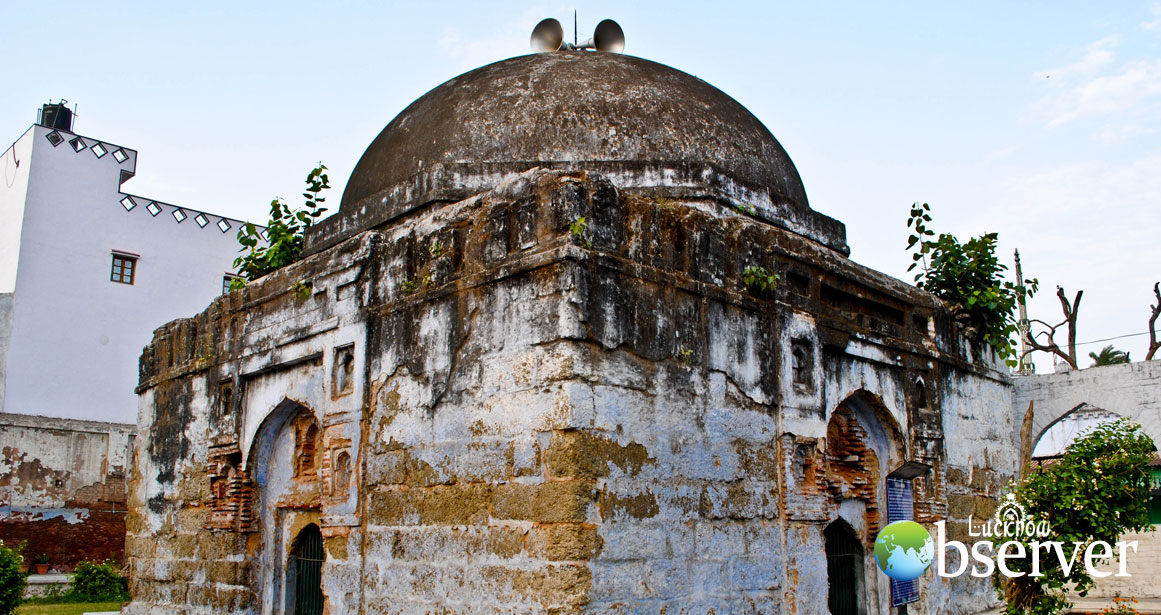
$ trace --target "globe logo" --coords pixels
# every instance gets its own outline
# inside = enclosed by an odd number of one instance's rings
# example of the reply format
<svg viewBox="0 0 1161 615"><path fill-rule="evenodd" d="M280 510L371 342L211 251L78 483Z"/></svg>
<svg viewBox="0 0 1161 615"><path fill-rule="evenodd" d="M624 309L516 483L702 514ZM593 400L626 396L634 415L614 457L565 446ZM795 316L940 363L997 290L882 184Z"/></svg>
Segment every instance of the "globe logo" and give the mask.
<svg viewBox="0 0 1161 615"><path fill-rule="evenodd" d="M880 569L891 578L900 581L908 581L916 579L926 571L934 559L934 543L928 531L920 525L912 521L896 521L888 525L880 531L876 539L874 550L876 561Z"/></svg>

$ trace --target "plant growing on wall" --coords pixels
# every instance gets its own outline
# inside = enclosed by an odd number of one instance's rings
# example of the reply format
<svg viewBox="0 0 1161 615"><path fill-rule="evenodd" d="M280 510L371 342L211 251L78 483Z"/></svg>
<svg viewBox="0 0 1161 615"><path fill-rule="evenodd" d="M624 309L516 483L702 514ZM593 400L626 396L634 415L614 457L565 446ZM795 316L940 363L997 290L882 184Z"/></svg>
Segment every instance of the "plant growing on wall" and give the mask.
<svg viewBox="0 0 1161 615"><path fill-rule="evenodd" d="M587 236L587 222L586 217L578 217L571 222L569 226L569 230L572 237L586 248L591 248L591 243Z"/></svg>
<svg viewBox="0 0 1161 615"><path fill-rule="evenodd" d="M912 232L908 239L907 249L912 251L913 262L907 271L923 267L915 276L917 286L931 292L951 305L957 322L964 326L964 332L973 343L973 350L978 358L985 344L990 347L1011 366L1016 365L1011 337L1019 328L1013 313L1019 299L1032 297L1039 283L1036 279L1027 279L1018 285L1002 279L1007 266L999 262L995 255L997 234L989 233L962 243L954 235L943 233L937 236L927 225L932 221L929 204L912 205L907 223Z"/></svg>
<svg viewBox="0 0 1161 615"><path fill-rule="evenodd" d="M22 543L12 548L0 541L0 615L9 615L13 613L22 600L27 582L26 574L20 570L24 559L21 554L24 544Z"/></svg>
<svg viewBox="0 0 1161 615"><path fill-rule="evenodd" d="M1098 425L1069 444L1063 456L1055 463L1032 471L1015 489L1015 495L1030 517L1050 522L1052 541L1062 541L1071 552L1077 542L1080 554L1093 542L1104 541L1113 545L1124 532L1144 530L1150 528L1147 506L1150 473L1147 465L1152 456L1153 441L1141 431L1140 426L1125 418ZM1044 576L998 577L998 589L1008 615L1054 615L1065 612L1071 605L1065 597L1065 590L1072 587L1083 596L1094 583L1083 566L1076 565L1067 576L1056 557L1040 557L1039 568ZM1008 560L1010 570L1027 573L1032 570L1031 544L1032 538L1024 542L1025 557Z"/></svg>
<svg viewBox="0 0 1161 615"><path fill-rule="evenodd" d="M240 228L237 237L244 255L235 258L234 265L241 277L232 279L230 286L231 291L245 286L247 281L254 280L300 259L303 247L303 238L305 230L313 225L326 210L321 204L326 200L320 193L330 188L327 168L320 162L318 166L311 170L305 181L307 187L303 193L305 200L303 208L293 209L280 198L273 199L270 205L270 217L265 229L266 239L256 224L246 223Z"/></svg>
<svg viewBox="0 0 1161 615"><path fill-rule="evenodd" d="M782 277L778 274L762 266L751 265L744 268L741 275L743 284L753 292L760 292L773 291L777 286Z"/></svg>

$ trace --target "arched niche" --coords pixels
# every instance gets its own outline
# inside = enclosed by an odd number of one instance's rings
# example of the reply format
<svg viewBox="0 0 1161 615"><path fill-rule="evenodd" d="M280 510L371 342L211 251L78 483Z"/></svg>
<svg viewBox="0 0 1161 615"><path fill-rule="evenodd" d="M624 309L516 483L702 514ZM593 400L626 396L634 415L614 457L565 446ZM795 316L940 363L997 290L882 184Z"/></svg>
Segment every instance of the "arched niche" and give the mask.
<svg viewBox="0 0 1161 615"><path fill-rule="evenodd" d="M260 472L270 459L273 452L273 446L276 438L287 424L304 413L309 413L313 418L314 414L304 403L288 398L284 398L269 411L254 432L252 437L245 447L247 453L243 461L246 469L251 475L257 478L256 469Z"/></svg>
<svg viewBox="0 0 1161 615"><path fill-rule="evenodd" d="M880 397L866 390L859 390L840 402L830 416L827 429L828 438L827 445L829 450L840 443L831 438L832 430L836 435L857 426L862 433L857 435L866 449L872 452L878 476L881 480L893 469L902 465L907 460L907 441L899 424ZM843 455L840 460L857 453L852 451Z"/></svg>

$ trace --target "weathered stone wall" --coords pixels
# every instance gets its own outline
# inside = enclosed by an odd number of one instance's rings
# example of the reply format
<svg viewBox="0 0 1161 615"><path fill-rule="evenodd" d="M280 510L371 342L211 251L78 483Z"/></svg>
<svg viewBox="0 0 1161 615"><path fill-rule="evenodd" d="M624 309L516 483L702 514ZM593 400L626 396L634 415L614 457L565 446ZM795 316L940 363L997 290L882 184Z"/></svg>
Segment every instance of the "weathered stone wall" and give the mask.
<svg viewBox="0 0 1161 615"><path fill-rule="evenodd" d="M1070 412L1084 405L1112 412L1141 424L1145 433L1156 442L1161 443L1161 365L1161 359L1117 365L1094 367L1057 373L1014 377L1014 406L1020 417L1029 418L1029 428L1024 432L1025 461L1030 459L1033 446L1051 425Z"/></svg>
<svg viewBox="0 0 1161 615"><path fill-rule="evenodd" d="M285 613L292 579L284 572L297 534L309 524L321 525L327 555L321 584L331 613L826 612L827 567L821 532L840 517L851 526L864 547L862 590L872 612L888 612L888 590L869 553L874 534L887 521L882 480L907 460L935 467L916 483L916 516L924 522L962 514L943 505L950 494L983 508L1015 470L1009 389L996 371L969 363L942 307L924 293L852 263L837 252L746 216L742 204L623 194L596 174L532 171L477 197L412 213L389 228L367 232L214 302L205 313L161 328L142 358L140 448L133 478L130 525L132 613ZM972 613L994 602L986 582L968 578L951 585L929 576L913 613ZM775 292L748 289L742 275L748 266L764 266L783 277Z"/></svg>
<svg viewBox="0 0 1161 615"><path fill-rule="evenodd" d="M124 551L126 503L126 477L134 434L132 425L0 413L0 441L3 445L0 461L0 539L10 544L28 541L24 553L30 557L47 554L54 569L69 570L80 560L121 559Z"/></svg>
<svg viewBox="0 0 1161 615"><path fill-rule="evenodd" d="M1076 410L1083 408L1104 410L1137 422L1156 443L1161 443L1161 359L1054 373L1014 377L1013 397L1014 417L1022 419L1021 444L1022 462L1028 462L1037 443L1049 428ZM1157 583L1161 562L1161 535L1154 531L1148 533L1130 534L1120 537L1122 541L1138 541L1138 552L1126 555L1128 577L1109 577L1096 579L1096 585L1087 593L1094 598L1110 598L1118 594L1145 599L1161 599L1161 589Z"/></svg>

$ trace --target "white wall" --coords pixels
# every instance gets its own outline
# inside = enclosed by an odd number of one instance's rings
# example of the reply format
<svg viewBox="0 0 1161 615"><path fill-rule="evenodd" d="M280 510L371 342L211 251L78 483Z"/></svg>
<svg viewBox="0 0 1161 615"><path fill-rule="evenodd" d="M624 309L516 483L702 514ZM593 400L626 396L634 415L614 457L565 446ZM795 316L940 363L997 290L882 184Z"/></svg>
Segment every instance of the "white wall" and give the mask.
<svg viewBox="0 0 1161 615"><path fill-rule="evenodd" d="M54 148L44 136L51 130L36 125L31 141L36 164L21 163L21 172L30 173L13 300L12 330L7 360L4 412L108 421L136 422L137 359L156 327L176 318L195 315L221 292L223 277L239 252L235 236L241 222L229 219L231 229L223 233L215 224L222 218L207 214L209 222L203 229L194 221L198 211L186 210L188 217L179 224L172 215L175 206L159 203L164 210L154 218L146 209L151 199L136 197L137 206L130 211L123 209L119 181L122 170L135 171L136 151L126 150L130 157L121 164L112 156L118 146L106 143L109 153L99 159L91 151L97 140L85 138L88 147L76 153L66 141L74 135L62 132L67 140ZM140 254L133 286L110 282L112 250Z"/></svg>
<svg viewBox="0 0 1161 615"><path fill-rule="evenodd" d="M1031 408L1034 414L1031 433L1032 443L1036 443L1052 424L1078 407L1085 405L1111 412L1139 423L1145 433L1157 443L1161 441L1161 359L1115 365L1094 367L1058 373L1014 377L1014 411L1021 417Z"/></svg>
<svg viewBox="0 0 1161 615"><path fill-rule="evenodd" d="M31 128L4 152L0 165L3 169L3 182L0 186L0 409L5 396L6 365L12 322L12 294L15 284L25 199L31 165L32 145L35 131Z"/></svg>
<svg viewBox="0 0 1161 615"><path fill-rule="evenodd" d="M6 151L0 164L3 168L4 183L0 185L0 294L14 291L24 208L25 197L28 185L29 170L32 166L31 161L34 130L30 128Z"/></svg>

